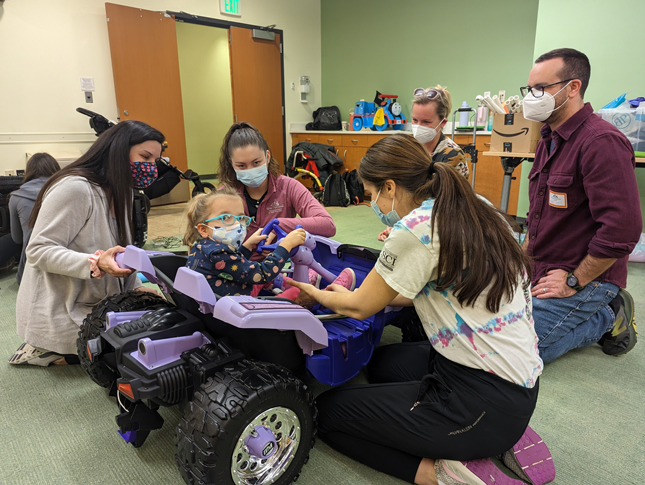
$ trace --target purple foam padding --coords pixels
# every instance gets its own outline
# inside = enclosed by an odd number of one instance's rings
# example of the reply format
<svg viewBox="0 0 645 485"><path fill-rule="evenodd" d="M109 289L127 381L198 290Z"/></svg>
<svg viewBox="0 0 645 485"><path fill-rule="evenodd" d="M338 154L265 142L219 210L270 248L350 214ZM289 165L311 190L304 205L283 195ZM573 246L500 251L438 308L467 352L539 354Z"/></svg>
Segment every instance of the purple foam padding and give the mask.
<svg viewBox="0 0 645 485"><path fill-rule="evenodd" d="M249 434L244 440L244 441L249 450L249 454L260 459L268 459L274 454L277 449L277 441L272 431L263 426L254 426L255 435ZM270 444L273 446L266 446Z"/></svg>
<svg viewBox="0 0 645 485"><path fill-rule="evenodd" d="M518 443L513 448L515 460L523 472L533 485L541 485L553 481L556 475L555 468L550 451L547 446L537 433L532 428L528 427Z"/></svg>
<svg viewBox="0 0 645 485"><path fill-rule="evenodd" d="M186 267L180 267L177 272L174 283L174 288L178 291L200 303L200 311L205 314L212 313L217 300L213 292L204 275Z"/></svg>
<svg viewBox="0 0 645 485"><path fill-rule="evenodd" d="M126 443L134 443L136 439L136 430L130 430L132 431L128 431L124 432L118 431L119 435L123 438Z"/></svg>
<svg viewBox="0 0 645 485"><path fill-rule="evenodd" d="M120 324L126 323L130 321L136 320L140 318L150 310L144 310L142 311L118 312L108 312L106 320L106 330Z"/></svg>
<svg viewBox="0 0 645 485"><path fill-rule="evenodd" d="M322 267L319 263L315 261L312 251L316 246L314 241L311 248L304 245L299 247L295 255L290 258L294 267L293 280L307 283L309 281L308 274L309 267L311 268L323 277L329 283L333 282L336 277L334 274Z"/></svg>
<svg viewBox="0 0 645 485"><path fill-rule="evenodd" d="M137 350L130 355L149 369L163 366L179 359L182 353L188 350L200 347L211 342L201 332L194 332L192 335L165 339L153 340L149 338L143 338L139 340Z"/></svg>
<svg viewBox="0 0 645 485"><path fill-rule="evenodd" d="M317 245L322 244L328 246L328 250L335 255L337 254L337 249L342 243L336 241L329 238L324 237L315 235L310 236L313 238Z"/></svg>
<svg viewBox="0 0 645 485"><path fill-rule="evenodd" d="M310 355L313 351L327 347L328 341L327 331L321 322L308 310L294 303L274 300L262 300L247 296L229 296L218 299L213 311L213 317L239 328L246 329L255 328L262 329L291 330L296 331L296 337L303 352Z"/></svg>

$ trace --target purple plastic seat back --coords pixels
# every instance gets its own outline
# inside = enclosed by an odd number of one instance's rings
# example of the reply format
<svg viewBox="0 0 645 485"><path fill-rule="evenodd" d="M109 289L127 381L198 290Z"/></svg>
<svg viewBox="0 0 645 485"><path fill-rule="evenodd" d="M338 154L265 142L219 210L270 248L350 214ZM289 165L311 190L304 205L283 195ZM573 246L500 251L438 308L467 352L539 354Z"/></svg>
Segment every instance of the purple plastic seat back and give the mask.
<svg viewBox="0 0 645 485"><path fill-rule="evenodd" d="M217 300L213 292L204 275L186 267L182 267L177 270L176 277L174 283L174 289L195 300L200 304L200 311L207 314L212 312Z"/></svg>

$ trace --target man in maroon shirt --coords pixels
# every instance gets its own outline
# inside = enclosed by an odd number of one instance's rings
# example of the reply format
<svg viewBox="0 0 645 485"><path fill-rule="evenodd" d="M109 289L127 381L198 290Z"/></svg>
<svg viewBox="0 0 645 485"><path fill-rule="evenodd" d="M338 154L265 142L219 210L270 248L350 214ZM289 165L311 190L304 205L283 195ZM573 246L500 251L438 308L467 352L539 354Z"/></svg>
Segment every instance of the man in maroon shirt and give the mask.
<svg viewBox="0 0 645 485"><path fill-rule="evenodd" d="M525 251L533 258L533 316L538 337L540 355L547 364L572 349L599 343L607 355L621 355L632 349L637 337L631 296L624 290L627 278L627 259L639 239L642 228L639 194L634 171L635 166L634 151L626 137L610 124L594 114L591 105L582 100L590 78L590 65L587 56L573 49L556 49L539 57L529 75L529 86L521 88L524 99L524 116L528 119L545 122L529 176L529 195L528 232L524 242Z"/></svg>

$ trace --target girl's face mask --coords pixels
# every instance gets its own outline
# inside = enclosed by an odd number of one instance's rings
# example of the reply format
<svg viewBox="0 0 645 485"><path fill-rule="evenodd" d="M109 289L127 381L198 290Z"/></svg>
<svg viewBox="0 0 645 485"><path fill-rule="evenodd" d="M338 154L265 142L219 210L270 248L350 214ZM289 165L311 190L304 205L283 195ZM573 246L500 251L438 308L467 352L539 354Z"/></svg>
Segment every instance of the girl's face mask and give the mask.
<svg viewBox="0 0 645 485"><path fill-rule="evenodd" d="M370 202L372 208L383 224L391 228L397 222L401 220L398 214L394 209L394 197L393 200L392 207L391 211L387 214L383 214L377 204L378 197L380 196L380 189L375 199Z"/></svg>
<svg viewBox="0 0 645 485"><path fill-rule="evenodd" d="M247 227L239 223L232 226L216 227L206 225L208 224L201 223L212 230L212 236L208 238L215 242L216 242L234 247L236 251L239 250L246 237Z"/></svg>
<svg viewBox="0 0 645 485"><path fill-rule="evenodd" d="M136 189L143 189L148 187L158 178L158 172L156 162L140 161L135 161L137 162L130 161L133 181L133 187Z"/></svg>

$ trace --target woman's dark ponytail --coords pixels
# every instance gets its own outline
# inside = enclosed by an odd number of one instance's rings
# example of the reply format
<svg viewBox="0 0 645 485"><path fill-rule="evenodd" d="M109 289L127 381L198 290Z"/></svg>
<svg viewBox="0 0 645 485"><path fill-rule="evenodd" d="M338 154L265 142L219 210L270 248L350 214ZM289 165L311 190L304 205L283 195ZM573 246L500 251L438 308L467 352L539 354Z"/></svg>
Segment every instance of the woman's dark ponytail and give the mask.
<svg viewBox="0 0 645 485"><path fill-rule="evenodd" d="M431 231L437 230L441 246L438 264L437 291L451 289L461 305L472 306L480 295L487 289L486 306L490 312L497 313L504 299L512 300L520 275L526 275L530 282L530 261L514 238L505 214L498 210L474 192L466 179L453 168L445 163L434 163L425 148L409 135L395 134L382 139L370 148L359 166L359 175L363 181L375 186L379 191L387 180L391 180L411 194L414 203L419 204L429 198L435 199L431 221Z"/></svg>

